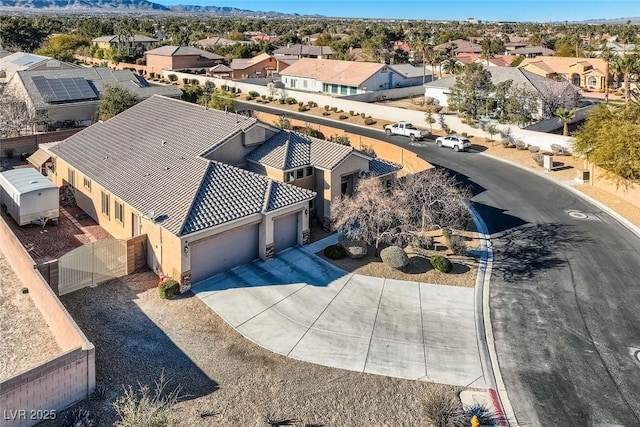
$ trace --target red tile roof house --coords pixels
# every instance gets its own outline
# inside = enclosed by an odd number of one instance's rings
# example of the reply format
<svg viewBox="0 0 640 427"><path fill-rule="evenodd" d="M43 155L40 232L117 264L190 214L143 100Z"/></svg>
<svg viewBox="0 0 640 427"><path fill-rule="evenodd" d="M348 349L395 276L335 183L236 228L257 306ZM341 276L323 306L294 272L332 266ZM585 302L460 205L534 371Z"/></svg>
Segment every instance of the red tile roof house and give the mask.
<svg viewBox="0 0 640 427"><path fill-rule="evenodd" d="M147 263L155 272L179 280L184 287L258 258L269 260L277 253L289 247L308 243L310 210L319 209L324 213L328 213L328 204L334 196L351 191L364 172L385 178L393 176L399 167L367 156L351 148L281 130L250 117L227 113L160 96L154 96L105 122L97 123L49 149L53 165L52 179L59 186L69 184L73 189L78 205L116 238L123 239L146 234ZM311 190L321 188L318 194Z"/></svg>
<svg viewBox="0 0 640 427"><path fill-rule="evenodd" d="M434 46L434 49L439 50L445 50L449 48L453 47L456 54L469 53L482 53L482 47L478 44L465 40L459 39L454 40Z"/></svg>
<svg viewBox="0 0 640 427"><path fill-rule="evenodd" d="M252 58L245 59L243 58L233 59L230 64L230 68L232 69L231 76L232 79L240 79L264 77L268 77L275 73L278 73L288 67L291 62L297 61L297 59L286 61L275 57L266 53L262 53Z"/></svg>
<svg viewBox="0 0 640 427"><path fill-rule="evenodd" d="M224 62L224 57L213 53L192 47L174 46L163 46L158 48L150 50L146 52L146 62L147 72L162 73L163 70L197 70L210 68L215 66Z"/></svg>

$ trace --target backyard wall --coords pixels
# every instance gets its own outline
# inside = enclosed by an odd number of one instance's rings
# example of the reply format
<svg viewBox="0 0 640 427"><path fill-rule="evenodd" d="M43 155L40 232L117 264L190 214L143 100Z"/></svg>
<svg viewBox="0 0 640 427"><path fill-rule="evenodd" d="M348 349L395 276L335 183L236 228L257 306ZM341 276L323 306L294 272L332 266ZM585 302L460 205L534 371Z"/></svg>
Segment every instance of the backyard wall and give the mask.
<svg viewBox="0 0 640 427"><path fill-rule="evenodd" d="M29 294L48 325L63 353L57 357L30 369L19 373L0 383L0 412L3 426L31 426L42 420L30 416L32 411L59 411L79 401L89 397L95 388L95 347L87 339L45 281L27 252L4 220L0 217L0 240L3 244L1 248L4 255L15 271L19 273L24 286L28 288ZM11 411L25 410L26 418L19 413Z"/></svg>
<svg viewBox="0 0 640 427"><path fill-rule="evenodd" d="M32 154L37 150L40 143L44 143L56 141L61 141L84 129L85 128L76 128L58 131L34 134L10 138L4 138L0 139L0 157L6 157L6 150L13 150L14 156L19 157L21 153L26 153Z"/></svg>

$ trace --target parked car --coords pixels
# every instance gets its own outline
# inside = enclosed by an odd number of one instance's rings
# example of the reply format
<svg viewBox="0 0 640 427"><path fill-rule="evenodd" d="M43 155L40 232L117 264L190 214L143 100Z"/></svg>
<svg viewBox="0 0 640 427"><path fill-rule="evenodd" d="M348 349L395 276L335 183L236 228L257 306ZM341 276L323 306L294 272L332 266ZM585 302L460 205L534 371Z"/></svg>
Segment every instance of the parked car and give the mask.
<svg viewBox="0 0 640 427"><path fill-rule="evenodd" d="M471 147L471 143L469 139L465 137L454 135L448 135L450 136L439 137L435 140L438 147L444 147L453 148L455 152L462 151L466 151Z"/></svg>
<svg viewBox="0 0 640 427"><path fill-rule="evenodd" d="M428 132L416 128L412 123L406 122L401 121L390 125L385 126L385 131L387 135L400 135L409 137L411 141L420 140L426 138L429 134Z"/></svg>

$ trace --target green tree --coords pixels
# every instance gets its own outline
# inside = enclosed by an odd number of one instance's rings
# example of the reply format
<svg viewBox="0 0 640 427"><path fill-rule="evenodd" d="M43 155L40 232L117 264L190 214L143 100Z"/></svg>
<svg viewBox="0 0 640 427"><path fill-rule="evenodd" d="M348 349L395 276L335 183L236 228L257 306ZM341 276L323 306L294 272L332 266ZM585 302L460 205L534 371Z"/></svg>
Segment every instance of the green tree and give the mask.
<svg viewBox="0 0 640 427"><path fill-rule="evenodd" d="M640 106L634 102L620 107L613 107L609 105L601 105L595 108L588 117L583 127L574 134L575 138L573 149L574 154L586 156L587 160L601 167L607 171L611 179L617 184L626 187L640 180Z"/></svg>
<svg viewBox="0 0 640 427"><path fill-rule="evenodd" d="M457 59L453 58L450 58L445 60L442 66L443 71L448 74L457 74L461 72L463 68L463 66Z"/></svg>
<svg viewBox="0 0 640 427"><path fill-rule="evenodd" d="M491 81L491 74L481 64L473 63L465 66L461 75L456 78L456 82L449 96L449 105L452 109L456 110L469 119L477 120L491 93L495 88Z"/></svg>
<svg viewBox="0 0 640 427"><path fill-rule="evenodd" d="M182 95L182 99L188 102L195 103L203 96L204 92L203 86L195 85L185 85L182 89L183 94Z"/></svg>
<svg viewBox="0 0 640 427"><path fill-rule="evenodd" d="M563 108L561 108L556 110L554 114L563 124L563 136L569 136L568 124L575 116L575 111Z"/></svg>
<svg viewBox="0 0 640 427"><path fill-rule="evenodd" d="M216 91L211 93L211 97L208 104L209 107L212 108L229 112L234 112L236 108L236 104L231 94L225 91Z"/></svg>
<svg viewBox="0 0 640 427"><path fill-rule="evenodd" d="M631 88L630 86L632 74L638 73L640 70L640 60L637 54L624 54L626 55L617 56L612 63L612 68L616 74L623 74L624 82L623 88L624 86L625 99L628 104L630 101L629 93Z"/></svg>
<svg viewBox="0 0 640 427"><path fill-rule="evenodd" d="M600 51L600 58L604 60L606 65L605 70L605 100L608 100L610 83L609 79L610 71L610 65L614 60L616 56L612 49L607 46L606 43L602 43Z"/></svg>
<svg viewBox="0 0 640 427"><path fill-rule="evenodd" d="M104 121L109 119L124 111L138 103L138 99L136 95L121 87L116 85L108 85L103 94L102 94L98 109L99 119Z"/></svg>
<svg viewBox="0 0 640 427"><path fill-rule="evenodd" d="M0 20L0 36L1 44L6 48L18 49L27 52L31 52L35 49L40 46L43 41L50 33L46 28L39 26L36 20L25 17L8 17Z"/></svg>
<svg viewBox="0 0 640 427"><path fill-rule="evenodd" d="M79 48L90 45L90 41L86 38L81 36L65 34L61 34L52 37L40 48L35 51L36 54L47 56L63 61L70 62L74 61L74 55Z"/></svg>

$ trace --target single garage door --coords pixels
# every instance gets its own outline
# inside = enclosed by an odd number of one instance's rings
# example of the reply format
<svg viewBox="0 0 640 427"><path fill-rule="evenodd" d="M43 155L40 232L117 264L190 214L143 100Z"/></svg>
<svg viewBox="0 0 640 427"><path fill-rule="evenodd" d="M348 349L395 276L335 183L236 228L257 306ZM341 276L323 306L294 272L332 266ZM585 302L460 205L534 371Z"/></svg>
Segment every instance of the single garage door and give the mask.
<svg viewBox="0 0 640 427"><path fill-rule="evenodd" d="M255 224L238 228L195 243L190 245L191 263L191 275L192 283L196 283L207 278L235 267L253 261L259 257L258 244L258 235L259 225Z"/></svg>
<svg viewBox="0 0 640 427"><path fill-rule="evenodd" d="M277 253L293 246L297 245L298 213L297 212L290 214L281 216L274 219L274 251Z"/></svg>

